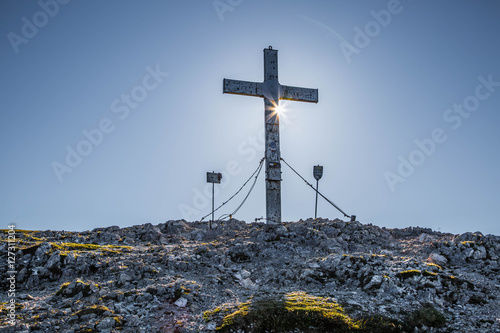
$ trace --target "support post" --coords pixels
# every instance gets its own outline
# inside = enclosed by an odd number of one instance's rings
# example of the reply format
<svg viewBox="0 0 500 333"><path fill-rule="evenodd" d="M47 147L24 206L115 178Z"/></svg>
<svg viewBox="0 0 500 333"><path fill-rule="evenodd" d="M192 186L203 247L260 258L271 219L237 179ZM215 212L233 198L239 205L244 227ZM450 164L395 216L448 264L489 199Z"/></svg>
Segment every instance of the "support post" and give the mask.
<svg viewBox="0 0 500 333"><path fill-rule="evenodd" d="M209 229L211 230L212 228L212 224L214 221L214 185L216 184L212 183L212 217L211 221L209 225Z"/></svg>
<svg viewBox="0 0 500 333"><path fill-rule="evenodd" d="M317 212L318 194L319 180L320 180L323 174L323 166L318 165L313 167L313 175L317 182L316 187L316 191L315 210L315 219L317 219Z"/></svg>
<svg viewBox="0 0 500 333"><path fill-rule="evenodd" d="M318 196L318 192L319 180L317 180L316 189L316 193L315 208L315 219L317 219L317 210Z"/></svg>
<svg viewBox="0 0 500 333"><path fill-rule="evenodd" d="M211 173L209 172L207 172L207 181L208 183L212 183L212 218L209 222L209 229L212 229L212 222L214 222L214 186L217 182L219 185L222 178L222 174L220 173L216 173L212 171Z"/></svg>

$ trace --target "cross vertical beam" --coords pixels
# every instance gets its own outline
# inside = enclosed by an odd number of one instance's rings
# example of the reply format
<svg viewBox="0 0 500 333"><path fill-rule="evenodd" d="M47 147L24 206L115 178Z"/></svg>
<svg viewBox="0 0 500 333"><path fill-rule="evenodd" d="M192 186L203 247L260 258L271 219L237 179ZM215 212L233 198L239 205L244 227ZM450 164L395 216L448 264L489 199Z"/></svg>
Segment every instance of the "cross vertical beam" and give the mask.
<svg viewBox="0 0 500 333"><path fill-rule="evenodd" d="M279 124L279 114L277 110L280 100L288 100L318 103L318 90L314 89L295 87L280 85L278 78L278 66L277 51L270 47L264 50L264 82L260 83L227 79L223 80L223 92L225 93L259 97L264 98L265 114L265 148L266 170L266 223L281 223L281 174L280 151Z"/></svg>
<svg viewBox="0 0 500 333"><path fill-rule="evenodd" d="M280 152L279 129L279 114L276 109L279 105L280 91L278 80L278 67L277 50L268 49L264 49L264 80L263 89L265 109L265 146L266 168L266 223L281 223L281 175Z"/></svg>

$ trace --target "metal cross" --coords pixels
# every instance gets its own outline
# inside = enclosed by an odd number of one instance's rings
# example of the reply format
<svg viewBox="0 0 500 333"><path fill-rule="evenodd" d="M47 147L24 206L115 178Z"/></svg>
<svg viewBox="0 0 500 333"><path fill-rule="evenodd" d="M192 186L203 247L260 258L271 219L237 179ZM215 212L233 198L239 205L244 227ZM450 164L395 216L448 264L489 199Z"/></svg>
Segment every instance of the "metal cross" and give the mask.
<svg viewBox="0 0 500 333"><path fill-rule="evenodd" d="M273 50L271 46L267 49L264 49L264 83L224 79L223 84L223 92L225 93L260 97L264 98L265 110L265 148L266 170L266 213L267 219L266 223L281 223L281 170L279 136L279 114L277 108L279 105L279 100L287 100L318 103L318 89L311 89L281 85L278 81L278 71L277 50Z"/></svg>

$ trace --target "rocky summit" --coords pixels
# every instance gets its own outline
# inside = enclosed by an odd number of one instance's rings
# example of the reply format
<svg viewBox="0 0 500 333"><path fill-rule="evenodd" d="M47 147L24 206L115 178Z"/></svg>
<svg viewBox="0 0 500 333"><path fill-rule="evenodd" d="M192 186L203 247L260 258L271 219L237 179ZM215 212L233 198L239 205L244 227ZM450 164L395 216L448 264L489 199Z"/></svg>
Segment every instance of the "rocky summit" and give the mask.
<svg viewBox="0 0 500 333"><path fill-rule="evenodd" d="M270 225L232 220L209 228L207 223L179 221L170 221L156 225L147 224L124 228L113 226L84 232L15 230L15 274L3 263L0 272L2 289L0 327L1 332L123 332L324 332L500 332L500 237L476 232L457 235L416 227L393 229L340 220L310 220ZM9 253L8 230L3 230L0 251L4 263L9 262ZM12 289L13 274L15 278L14 295Z"/></svg>

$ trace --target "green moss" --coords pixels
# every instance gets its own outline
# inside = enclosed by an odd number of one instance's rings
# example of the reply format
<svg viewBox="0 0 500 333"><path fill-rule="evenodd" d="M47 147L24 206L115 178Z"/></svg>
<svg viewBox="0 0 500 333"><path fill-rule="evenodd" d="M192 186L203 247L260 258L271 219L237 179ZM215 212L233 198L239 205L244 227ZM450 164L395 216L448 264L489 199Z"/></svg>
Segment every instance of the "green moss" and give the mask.
<svg viewBox="0 0 500 333"><path fill-rule="evenodd" d="M14 229L17 234L21 233L25 235L33 233L41 232L40 231L34 230ZM7 234L10 230L11 229L0 229L0 232Z"/></svg>
<svg viewBox="0 0 500 333"><path fill-rule="evenodd" d="M174 293L174 299L176 299L176 300L184 295L185 295L189 294L192 290L183 286L181 286L175 290Z"/></svg>
<svg viewBox="0 0 500 333"><path fill-rule="evenodd" d="M60 243L50 242L50 243L54 249L63 250L61 251L68 250L79 250L90 251L98 249L101 247L100 245L92 244L69 243Z"/></svg>
<svg viewBox="0 0 500 333"><path fill-rule="evenodd" d="M410 278L414 276L417 276L422 274L420 270L405 270L407 271L402 271L397 273L396 276L397 277L405 279Z"/></svg>
<svg viewBox="0 0 500 333"><path fill-rule="evenodd" d="M71 315L74 316L81 316L93 313L100 315L107 311L111 313L114 313L110 309L105 306L101 305L92 305L90 306L85 308Z"/></svg>
<svg viewBox="0 0 500 333"><path fill-rule="evenodd" d="M255 300L240 304L234 311L223 318L222 325L216 329L220 332L234 332L241 328L245 332L290 332L298 329L304 332L393 332L398 331L399 327L397 323L383 317L371 317L358 321L353 319L345 313L343 308L337 303L329 299L310 295L303 292L294 292L281 297ZM220 307L204 313L205 320L211 320L216 313L220 311Z"/></svg>
<svg viewBox="0 0 500 333"><path fill-rule="evenodd" d="M62 294L62 293L70 283L71 282L66 282L62 284L59 289L56 293L55 295L57 296Z"/></svg>
<svg viewBox="0 0 500 333"><path fill-rule="evenodd" d="M431 277L435 277L439 274L438 273L430 272L426 270L425 269L423 273L422 271L422 275L424 276Z"/></svg>
<svg viewBox="0 0 500 333"><path fill-rule="evenodd" d="M211 321L217 314L221 312L221 307L217 307L212 310L208 310L203 313L203 319L207 322Z"/></svg>
<svg viewBox="0 0 500 333"><path fill-rule="evenodd" d="M425 326L430 327L439 327L444 326L446 320L443 314L436 309L435 309L433 305L426 303L419 309L410 314L407 319L407 325L412 328L417 327Z"/></svg>
<svg viewBox="0 0 500 333"><path fill-rule="evenodd" d="M457 287L461 287L465 284L467 289L472 289L474 288L474 284L472 282L459 278L456 277L452 275L448 275L442 274L441 277L445 283L449 283Z"/></svg>
<svg viewBox="0 0 500 333"><path fill-rule="evenodd" d="M336 332L343 333L347 332L368 333L403 332L409 332L414 331L415 327L441 327L445 325L445 318L443 314L434 308L431 304L427 304L405 316L405 321L401 322L379 315L371 315L356 320L347 315L338 303L329 299L310 295L303 292L294 292L283 296L255 299L251 299L247 302L234 306L223 305L204 312L203 317L207 322L222 318L220 325L216 328L218 332L244 332L248 333L259 332L273 332L277 333L294 332Z"/></svg>
<svg viewBox="0 0 500 333"><path fill-rule="evenodd" d="M425 265L432 267L436 267L440 270L444 269L441 267L441 266L434 263L428 263Z"/></svg>
<svg viewBox="0 0 500 333"><path fill-rule="evenodd" d="M130 250L133 248L130 246L104 245L91 244L71 243L61 243L49 242L52 246L52 251L59 250L61 255L65 256L70 252L74 252L79 253L77 252L94 251L99 251L109 253L113 253L117 254L124 250Z"/></svg>
<svg viewBox="0 0 500 333"><path fill-rule="evenodd" d="M4 303L0 303L1 306L2 304L1 310L0 308L0 313L7 314L8 314L9 310L7 307L8 306L10 306L10 302L2 302ZM20 303L14 303L14 308L16 312L24 308L24 305Z"/></svg>
<svg viewBox="0 0 500 333"><path fill-rule="evenodd" d="M96 284L92 282L85 282L78 278L75 282L80 284L80 286L73 291L70 295L66 296L71 297L81 292L82 292L84 296L88 296L90 294L91 288L91 284L96 287L100 289L99 285ZM57 296L62 295L64 291L70 284L70 282L66 282L61 285L59 289L55 294Z"/></svg>
<svg viewBox="0 0 500 333"><path fill-rule="evenodd" d="M373 315L375 316L371 316L365 317L360 320L362 324L362 328L359 332L368 333L378 333L399 332L403 332L403 325L397 321L392 319L386 318L388 317Z"/></svg>
<svg viewBox="0 0 500 333"><path fill-rule="evenodd" d="M91 328L87 327L85 327L81 326L77 332L78 333L91 333L95 332L95 330Z"/></svg>
<svg viewBox="0 0 500 333"><path fill-rule="evenodd" d="M253 327L253 331L270 331L283 332L297 328L305 330L309 330L314 327L315 331L328 332L337 332L347 331L353 328L359 328L358 324L353 321L349 316L345 315L343 309L335 302L331 302L323 298L308 295L302 292L287 294L282 298L253 301L241 304L234 312L224 317L222 325L217 329L222 332L230 332L237 328L243 328Z"/></svg>

